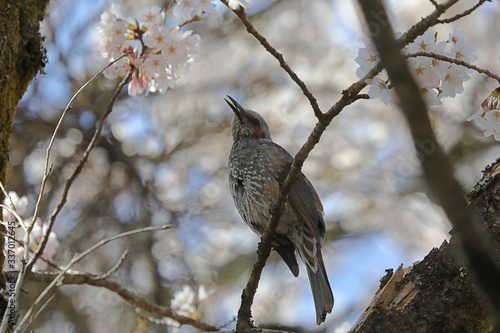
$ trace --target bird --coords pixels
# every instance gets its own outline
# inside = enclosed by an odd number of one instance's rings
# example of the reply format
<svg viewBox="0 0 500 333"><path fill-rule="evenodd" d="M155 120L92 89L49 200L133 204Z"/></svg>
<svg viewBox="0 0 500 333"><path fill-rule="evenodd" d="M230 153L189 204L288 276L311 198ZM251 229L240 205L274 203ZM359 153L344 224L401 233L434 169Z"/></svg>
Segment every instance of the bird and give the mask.
<svg viewBox="0 0 500 333"><path fill-rule="evenodd" d="M271 215L271 208L277 200L280 186L284 181L293 163L293 157L282 147L272 141L269 126L261 115L254 111L245 109L231 96L227 96L226 102L233 112L231 127L232 144L228 164L229 185L234 203L242 219L257 235L262 236ZM272 247L283 260L295 277L299 276L299 269L296 252L306 266L315 306L317 326L325 321L327 314L331 313L334 303L334 298L322 256L321 248L325 238L326 230L323 207L318 194L311 183L301 171L297 179L291 188L272 241Z"/></svg>

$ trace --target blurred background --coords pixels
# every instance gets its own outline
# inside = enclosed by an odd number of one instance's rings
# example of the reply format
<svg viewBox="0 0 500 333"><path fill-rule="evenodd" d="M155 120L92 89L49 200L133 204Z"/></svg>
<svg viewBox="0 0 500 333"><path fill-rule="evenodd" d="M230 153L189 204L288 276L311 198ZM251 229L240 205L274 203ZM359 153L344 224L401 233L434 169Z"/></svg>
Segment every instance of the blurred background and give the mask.
<svg viewBox="0 0 500 333"><path fill-rule="evenodd" d="M54 230L61 244L54 260L62 264L100 240L127 230L169 223L175 226L174 230L137 235L110 243L77 265L77 270L101 275L113 266L126 248L131 253L111 279L159 304L168 305L176 293L191 291L202 321L229 329L234 328L241 292L248 278L259 238L244 224L235 209L228 189L227 163L231 142L228 127L232 113L223 100L229 94L244 106L260 112L269 123L274 140L294 155L306 140L316 120L306 98L272 58L221 3L216 3L216 13L186 27L201 36L199 56L175 89L162 94L131 97L124 90L107 122L101 140L70 192L68 202L56 221ZM449 238L450 226L440 208L429 200L419 179L418 161L404 121L395 104L387 106L380 100L359 100L336 117L302 168L319 193L325 207L328 234L323 253L335 297L335 308L323 326L316 326L312 297L304 266L296 279L274 253L264 271L253 308L255 323L261 326L286 326L302 332L347 332L369 303L386 269L410 265ZM48 59L44 74L36 78L20 103L11 139L8 189L29 197L32 210L39 191L48 141L62 112L73 93L108 62L100 57L97 27L100 14L112 5L106 0L52 0L42 27ZM354 1L255 0L247 12L255 26L281 53L317 98L323 112L334 104L344 89L357 80L355 58L368 37ZM488 138L465 118L477 112L481 102L497 85L474 73L463 94L429 110L439 138L456 167L456 174L467 191L480 179L482 169L500 155L500 148L492 138ZM138 323L134 308L107 290L85 286L63 286L30 327L38 332L132 332ZM100 77L78 96L56 139L52 155L53 167L39 215L45 221L58 201L64 182L78 161L118 82ZM455 27L465 31L479 58L474 64L499 73L498 46L500 7L488 2L470 17L434 28L440 40L446 40ZM434 9L429 0L387 1L395 31L403 32ZM132 18L141 5L169 6L170 1L146 0L140 2L122 0L114 8L126 18ZM26 307L45 285L29 282L21 300ZM149 332L195 332L191 327L173 328L148 323ZM472 6L476 1L462 1L448 16Z"/></svg>

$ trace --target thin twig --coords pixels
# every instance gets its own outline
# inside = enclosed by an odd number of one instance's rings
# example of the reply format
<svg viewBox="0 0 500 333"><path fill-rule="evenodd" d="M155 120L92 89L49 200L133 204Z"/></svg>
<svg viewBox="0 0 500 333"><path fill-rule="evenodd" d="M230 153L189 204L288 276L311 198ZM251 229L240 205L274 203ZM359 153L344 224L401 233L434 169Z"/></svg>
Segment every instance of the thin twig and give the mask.
<svg viewBox="0 0 500 333"><path fill-rule="evenodd" d="M27 324L28 325L30 325L32 323L33 319L37 317L49 304L54 298L55 298L56 294L52 294L46 302L45 301L33 316L32 316Z"/></svg>
<svg viewBox="0 0 500 333"><path fill-rule="evenodd" d="M245 26L247 31L258 40L261 45L275 58L277 59L281 67L299 87L308 100L312 108L317 119L320 120L323 118L323 114L314 95L310 91L306 85L290 67L285 60L283 55L279 52L268 42L266 38L259 33L248 19L244 10L240 5L238 9L231 9L228 4L228 0L221 0L222 4L223 3L237 15Z"/></svg>
<svg viewBox="0 0 500 333"><path fill-rule="evenodd" d="M126 258L128 256L129 252L128 250L125 250L120 257L113 267L103 274L96 276L95 275L95 279L105 279L112 275L122 264Z"/></svg>
<svg viewBox="0 0 500 333"><path fill-rule="evenodd" d="M455 21L459 19L469 15L487 1L490 2L492 1L490 0L479 0L479 2L475 5L469 9L463 12L452 17L451 18L438 20L437 24L438 23L443 24L447 24Z"/></svg>
<svg viewBox="0 0 500 333"><path fill-rule="evenodd" d="M119 84L108 104L106 111L101 117L97 125L92 138L79 162L70 176L66 181L65 185L58 204L55 208L50 216L42 238L38 247L34 255L27 264L27 270L31 270L31 268L39 257L41 256L48 240L49 236L56 218L66 203L69 191L74 181L81 172L91 153L95 147L100 137L105 122L107 118L112 111L114 105L123 88L128 82L132 74L130 71Z"/></svg>
<svg viewBox="0 0 500 333"><path fill-rule="evenodd" d="M167 224L168 225L156 226L151 226L132 230L118 234L102 240L98 242L86 250L79 254L75 254L75 255L70 261L56 276L42 292L32 304L22 319L18 324L14 332L19 332L22 328L24 324L28 322L33 315L34 314L34 310L43 299L52 289L65 275L70 268L82 259L94 251L98 249L104 245L117 239L126 237L140 233L161 230L167 230L173 227Z"/></svg>
<svg viewBox="0 0 500 333"><path fill-rule="evenodd" d="M19 225L21 225L25 231L26 224L25 226L23 219L20 216L15 209L15 206L14 209L11 201L9 206L2 204L0 204L0 206L3 210L4 209L13 215L17 221ZM3 221L3 224L5 225L9 222L7 221ZM8 198L9 198L9 196L5 196ZM16 228L18 227L16 224Z"/></svg>
<svg viewBox="0 0 500 333"><path fill-rule="evenodd" d="M119 295L123 300L132 305L151 314L170 318L176 321L182 325L189 325L203 331L219 331L216 327L193 319L185 316L180 315L175 312L169 307L157 305L144 298L139 296L116 282L106 279L96 279L96 276L89 274L75 274L65 273L62 279L60 279L60 285L89 285L91 286L105 288ZM47 282L51 282L59 274L55 273L39 273L29 272L28 279L32 281Z"/></svg>
<svg viewBox="0 0 500 333"><path fill-rule="evenodd" d="M9 206L8 206L1 204L0 205L2 208L7 210L12 214L23 228L25 232L27 230L27 226L26 226L22 217L18 214L15 206L12 200L4 186L2 182L0 180L0 187L4 195L7 199L9 203ZM3 221L6 222L8 221Z"/></svg>
<svg viewBox="0 0 500 333"><path fill-rule="evenodd" d="M73 180L68 179L61 198L57 213L51 216L48 224L38 248L33 257L28 261L30 253L29 249L25 249L24 259L21 263L21 269L15 287L15 292L12 296L15 303L17 299L26 271L30 270L41 255L48 241L49 236L52 230L53 224L58 213L64 205L70 187L74 179L79 172L78 167L82 168L88 157L84 156L72 175ZM52 146L56 136L57 132L61 125L64 117L70 109L73 102L80 92L108 68L121 59L124 55L109 64L100 71L89 80L73 95L61 116L50 140L46 155L44 171L44 175L41 182L40 192L36 203L32 221L25 231L24 243L29 247L31 232L37 217L46 182L51 171L52 167L49 163ZM111 109L119 93L125 84L125 78L119 85L108 106L108 109ZM4 319L0 328L0 333L4 332L6 328ZM99 136L102 129L96 130L94 136ZM131 74L129 73L126 77L129 79Z"/></svg>
<svg viewBox="0 0 500 333"><path fill-rule="evenodd" d="M79 94L93 81L99 76L107 69L113 65L126 56L125 54L111 62L97 73L80 87L77 91L71 98L62 113L49 141L49 143L46 152L44 171L44 175L42 179L41 184L40 192L38 196L34 211L32 224L34 223L38 212L46 183L50 174L51 168L50 163L50 156L54 141L59 130L66 115L72 107L74 101Z"/></svg>
<svg viewBox="0 0 500 333"><path fill-rule="evenodd" d="M405 55L409 58L415 57L422 56L444 61L465 67L487 76L490 78L497 80L498 83L500 83L500 76L490 71L471 64L464 61L452 58L444 55L438 54L431 52L427 52L420 51L418 52Z"/></svg>

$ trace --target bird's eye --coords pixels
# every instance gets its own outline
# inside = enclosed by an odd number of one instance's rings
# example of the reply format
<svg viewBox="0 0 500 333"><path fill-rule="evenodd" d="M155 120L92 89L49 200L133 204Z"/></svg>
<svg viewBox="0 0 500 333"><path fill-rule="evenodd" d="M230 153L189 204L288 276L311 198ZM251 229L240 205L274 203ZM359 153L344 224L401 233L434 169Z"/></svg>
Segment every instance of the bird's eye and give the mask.
<svg viewBox="0 0 500 333"><path fill-rule="evenodd" d="M255 118L251 120L251 124L255 126L259 126L260 124L260 123L259 119Z"/></svg>

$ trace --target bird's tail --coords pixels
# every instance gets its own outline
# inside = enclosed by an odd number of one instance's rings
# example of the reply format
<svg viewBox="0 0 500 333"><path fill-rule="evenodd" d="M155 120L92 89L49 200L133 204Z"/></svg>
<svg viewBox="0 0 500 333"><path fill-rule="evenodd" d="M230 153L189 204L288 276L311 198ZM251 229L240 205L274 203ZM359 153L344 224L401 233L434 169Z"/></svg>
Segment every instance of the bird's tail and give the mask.
<svg viewBox="0 0 500 333"><path fill-rule="evenodd" d="M314 300L316 313L316 321L318 326L325 321L326 315L331 312L334 304L334 298L328 279L321 252L319 247L314 260L317 265L309 265L307 261L305 261L306 265L311 288Z"/></svg>

